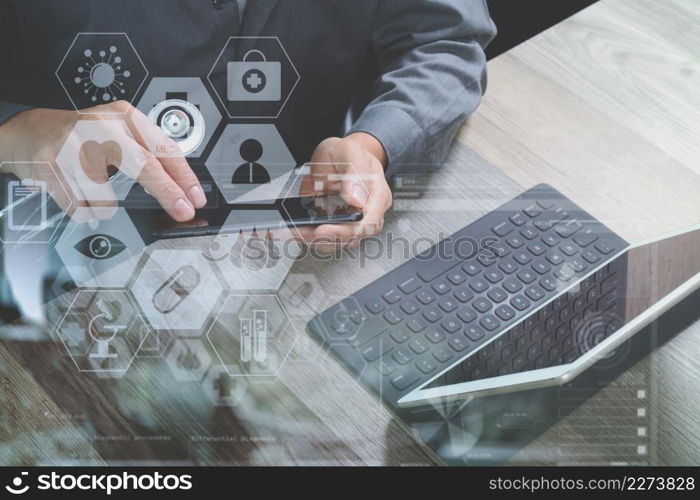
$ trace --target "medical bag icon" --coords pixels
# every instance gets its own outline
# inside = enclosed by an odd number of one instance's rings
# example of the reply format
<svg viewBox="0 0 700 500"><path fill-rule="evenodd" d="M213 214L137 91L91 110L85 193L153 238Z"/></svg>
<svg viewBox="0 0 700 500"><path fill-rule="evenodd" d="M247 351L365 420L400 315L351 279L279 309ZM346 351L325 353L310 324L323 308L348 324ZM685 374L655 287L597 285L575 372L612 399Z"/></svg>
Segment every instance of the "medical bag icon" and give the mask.
<svg viewBox="0 0 700 500"><path fill-rule="evenodd" d="M228 62L227 67L228 101L271 101L276 102L281 100L281 64L277 61L267 61L265 56L261 51L253 49L247 52L241 61ZM249 61L250 56L254 54L259 55L263 61Z"/></svg>

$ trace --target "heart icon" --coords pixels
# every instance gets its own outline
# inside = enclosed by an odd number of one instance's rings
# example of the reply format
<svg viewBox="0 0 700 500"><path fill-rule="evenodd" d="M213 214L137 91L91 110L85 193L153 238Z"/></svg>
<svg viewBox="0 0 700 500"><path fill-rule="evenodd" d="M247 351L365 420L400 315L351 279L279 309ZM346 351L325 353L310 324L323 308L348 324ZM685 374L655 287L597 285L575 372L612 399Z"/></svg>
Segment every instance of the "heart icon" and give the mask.
<svg viewBox="0 0 700 500"><path fill-rule="evenodd" d="M99 184L105 184L121 165L122 161L122 150L119 144L114 141L107 141L100 143L93 141L87 141L82 144L79 153L80 164L83 171L90 181Z"/></svg>

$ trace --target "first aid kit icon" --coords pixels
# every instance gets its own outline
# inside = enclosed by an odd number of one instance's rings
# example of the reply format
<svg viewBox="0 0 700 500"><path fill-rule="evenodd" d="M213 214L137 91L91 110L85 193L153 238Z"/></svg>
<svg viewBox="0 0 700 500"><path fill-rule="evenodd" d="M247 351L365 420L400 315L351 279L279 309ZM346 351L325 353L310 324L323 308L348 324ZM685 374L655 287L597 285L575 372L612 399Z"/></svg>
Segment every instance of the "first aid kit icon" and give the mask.
<svg viewBox="0 0 700 500"><path fill-rule="evenodd" d="M281 64L277 61L268 61L263 53L258 50L250 50L245 55L242 61L234 61L227 64L228 101L262 101L277 102L281 100ZM248 60L255 54L263 60L257 61Z"/></svg>

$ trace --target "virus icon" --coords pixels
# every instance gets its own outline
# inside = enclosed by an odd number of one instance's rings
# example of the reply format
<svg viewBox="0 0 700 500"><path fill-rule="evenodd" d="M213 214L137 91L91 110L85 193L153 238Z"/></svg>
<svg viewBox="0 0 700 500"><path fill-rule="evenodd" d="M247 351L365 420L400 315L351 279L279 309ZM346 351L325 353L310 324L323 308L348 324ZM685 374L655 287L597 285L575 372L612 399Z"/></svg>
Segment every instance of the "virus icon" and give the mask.
<svg viewBox="0 0 700 500"><path fill-rule="evenodd" d="M131 76L131 71L122 68L122 57L117 54L118 50L117 46L113 45L107 50L99 50L96 54L90 49L83 50L84 60L77 68L77 75L73 82L83 87L83 91L93 103L99 100L104 102L115 101L126 92L124 85L125 80Z"/></svg>

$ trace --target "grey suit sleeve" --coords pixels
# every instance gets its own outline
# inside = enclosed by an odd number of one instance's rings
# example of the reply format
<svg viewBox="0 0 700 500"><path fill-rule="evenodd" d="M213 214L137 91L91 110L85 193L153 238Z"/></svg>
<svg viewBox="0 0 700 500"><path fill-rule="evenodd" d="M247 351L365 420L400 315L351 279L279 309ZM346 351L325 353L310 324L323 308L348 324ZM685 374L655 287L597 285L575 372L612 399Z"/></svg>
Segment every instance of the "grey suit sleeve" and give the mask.
<svg viewBox="0 0 700 500"><path fill-rule="evenodd" d="M13 47L16 46L16 31L14 10L10 3L6 0L0 0L0 74L4 74L4 78L0 77L0 125L18 113L31 108L11 101L12 97L9 93L9 89L3 84L3 80L7 81L9 76L11 77L16 68L16 56L13 51Z"/></svg>
<svg viewBox="0 0 700 500"><path fill-rule="evenodd" d="M457 132L466 118L479 105L486 83L486 65L484 48L496 34L496 28L491 20L484 0L380 0L373 36L373 48L380 74L371 91L371 100L349 132L365 132L373 135L385 146L389 161L387 177L398 173L423 172L440 167Z"/></svg>

